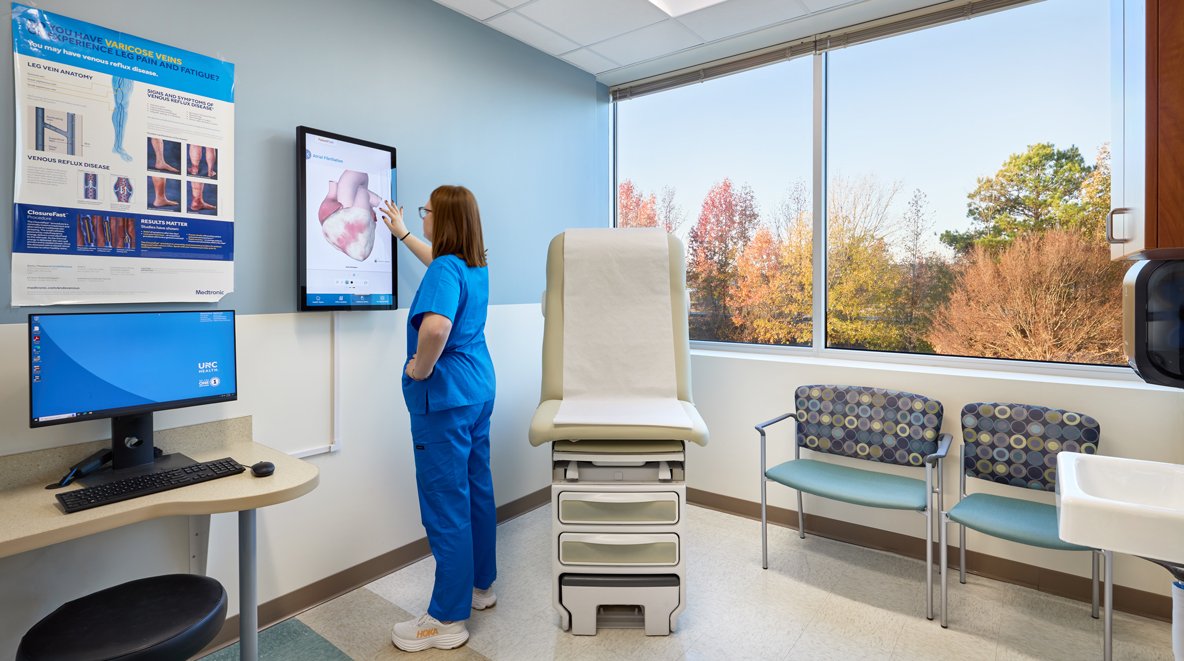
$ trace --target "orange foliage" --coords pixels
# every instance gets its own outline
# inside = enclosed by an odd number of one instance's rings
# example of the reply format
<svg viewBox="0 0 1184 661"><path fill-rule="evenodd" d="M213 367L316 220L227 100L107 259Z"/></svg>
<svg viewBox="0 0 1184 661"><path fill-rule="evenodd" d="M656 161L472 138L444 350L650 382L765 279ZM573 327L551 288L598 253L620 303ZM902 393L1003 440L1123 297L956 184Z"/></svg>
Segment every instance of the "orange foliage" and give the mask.
<svg viewBox="0 0 1184 661"><path fill-rule="evenodd" d="M1077 232L1058 229L1022 235L995 257L983 246L976 246L966 257L949 300L933 314L933 326L927 338L940 354L1064 362L1122 364L1120 283L1126 266L1110 262L1109 247Z"/></svg>

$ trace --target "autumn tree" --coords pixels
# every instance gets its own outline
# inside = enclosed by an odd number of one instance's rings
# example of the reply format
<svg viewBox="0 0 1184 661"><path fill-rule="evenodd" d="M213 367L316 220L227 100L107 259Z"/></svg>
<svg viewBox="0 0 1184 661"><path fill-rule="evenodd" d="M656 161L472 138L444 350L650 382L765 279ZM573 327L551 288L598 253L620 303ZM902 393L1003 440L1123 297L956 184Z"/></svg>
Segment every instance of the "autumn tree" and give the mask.
<svg viewBox="0 0 1184 661"><path fill-rule="evenodd" d="M929 330L931 311L943 302L948 295L952 276L950 265L931 245L935 220L925 193L917 188L907 204L900 225L900 238L896 245L901 281L895 316L902 331L903 351L933 353L933 347L925 338Z"/></svg>
<svg viewBox="0 0 1184 661"><path fill-rule="evenodd" d="M651 193L647 198L638 190L629 178L618 185L618 214L617 225L622 228L643 227L653 227L657 225L655 196Z"/></svg>
<svg viewBox="0 0 1184 661"><path fill-rule="evenodd" d="M1085 240L1076 230L1052 229L1041 234L1034 232L1021 235L996 256L984 245L972 248L959 275L950 300L935 313L928 339L941 354L1067 362L1121 364L1121 268L1111 263L1108 246Z"/></svg>
<svg viewBox="0 0 1184 661"><path fill-rule="evenodd" d="M752 188L746 185L738 187L726 178L710 189L703 202L699 216L688 237L687 279L689 288L694 290L692 307L694 327L691 332L698 339L732 340L736 338L736 329L728 309L728 292L736 277L740 256L757 231L760 218Z"/></svg>
<svg viewBox="0 0 1184 661"><path fill-rule="evenodd" d="M1079 198L1082 187L1095 168L1087 165L1076 145L1062 150L1049 143L1030 145L1025 152L1011 155L994 176L977 179L977 187L970 193L967 215L972 221L972 228L966 232L946 231L941 240L960 254L965 254L975 244L998 250L1025 232L1043 232L1054 228L1079 229L1083 222L1084 206Z"/></svg>
<svg viewBox="0 0 1184 661"><path fill-rule="evenodd" d="M893 215L893 204L901 186L895 182L883 182L873 175L851 178L835 175L828 186L827 265L827 345L832 347L900 350L904 348L903 333L896 316L903 277L894 260L891 241L900 231L900 217Z"/></svg>
<svg viewBox="0 0 1184 661"><path fill-rule="evenodd" d="M738 262L736 276L728 293L728 307L740 341L755 343L789 345L809 345L812 340L812 236L813 232L810 194L804 181L798 181L789 188L773 210L771 223L761 226L743 251Z"/></svg>
<svg viewBox="0 0 1184 661"><path fill-rule="evenodd" d="M1099 147L1094 167L1088 178L1083 182L1080 193L1081 205L1082 205L1079 225L1079 230L1088 240L1101 244L1106 242L1104 231L1105 220L1111 208L1110 188L1111 180L1111 156L1108 142Z"/></svg>

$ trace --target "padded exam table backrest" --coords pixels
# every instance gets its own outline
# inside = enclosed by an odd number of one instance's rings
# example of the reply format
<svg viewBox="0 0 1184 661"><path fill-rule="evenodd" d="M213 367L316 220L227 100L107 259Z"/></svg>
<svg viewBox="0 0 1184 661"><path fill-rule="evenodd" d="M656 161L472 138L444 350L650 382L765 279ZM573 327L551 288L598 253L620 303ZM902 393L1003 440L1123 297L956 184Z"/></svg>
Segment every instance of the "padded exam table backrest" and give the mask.
<svg viewBox="0 0 1184 661"><path fill-rule="evenodd" d="M560 233L550 242L547 261L547 288L543 295L544 329L540 406L531 425L530 442L535 446L558 440L576 439L685 440L705 446L708 440L707 429L694 407L692 398L689 335L689 303L686 291L685 253L683 243L675 235L668 235L671 301L675 350L675 374L678 399L684 403L693 424L692 430L661 427L604 427L594 430L579 426L567 431L565 426L555 427L551 421L563 397L564 297L564 234ZM573 436L563 436L564 431L573 432Z"/></svg>

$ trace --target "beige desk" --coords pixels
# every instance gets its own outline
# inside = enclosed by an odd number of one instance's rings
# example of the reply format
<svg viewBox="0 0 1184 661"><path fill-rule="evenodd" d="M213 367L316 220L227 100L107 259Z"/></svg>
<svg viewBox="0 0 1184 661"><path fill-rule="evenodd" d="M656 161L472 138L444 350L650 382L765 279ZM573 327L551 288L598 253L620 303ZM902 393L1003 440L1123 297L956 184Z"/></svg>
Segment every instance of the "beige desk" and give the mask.
<svg viewBox="0 0 1184 661"><path fill-rule="evenodd" d="M256 509L294 499L312 491L318 485L319 469L314 465L252 441L250 416L235 419L154 432L155 444L167 453L180 452L199 462L229 457L248 467L260 461L271 461L277 468L272 476L257 479L249 472L66 515L54 494L83 487L73 485L62 490L46 490L44 486L61 478L73 464L101 448L109 446L109 440L0 457L0 558L121 526L163 516L239 512L240 651L243 661L257 661Z"/></svg>

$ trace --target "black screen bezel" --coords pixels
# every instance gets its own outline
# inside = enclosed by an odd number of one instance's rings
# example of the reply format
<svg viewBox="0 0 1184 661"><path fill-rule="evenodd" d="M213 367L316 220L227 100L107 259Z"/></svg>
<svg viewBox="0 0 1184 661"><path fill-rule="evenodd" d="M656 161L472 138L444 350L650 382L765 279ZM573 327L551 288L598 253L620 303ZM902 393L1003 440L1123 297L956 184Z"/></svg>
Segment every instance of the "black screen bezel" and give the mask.
<svg viewBox="0 0 1184 661"><path fill-rule="evenodd" d="M298 311L303 312L334 311L375 311L394 310L398 308L397 268L398 256L397 246L392 239L392 258L391 279L392 303L387 305L307 306L307 251L308 239L306 232L307 197L306 192L307 181L305 152L307 136L311 135L346 142L381 151L389 151L391 171L396 169L396 148L304 126L298 126L296 139L297 157L297 176L298 272L297 277ZM397 177L393 183L397 183Z"/></svg>
<svg viewBox="0 0 1184 661"><path fill-rule="evenodd" d="M208 309L206 310L171 311L96 312L70 313L37 312L28 314L27 327L27 360L29 367L29 428L34 428L131 415L209 404L236 401L240 386L237 367L237 331L235 310ZM61 316L153 314L158 315L175 314L213 313L229 313L232 317L232 352L234 356L235 378L235 392L212 396L101 410L78 416L47 421L38 421L34 418L32 398L33 373L32 330L34 317Z"/></svg>

